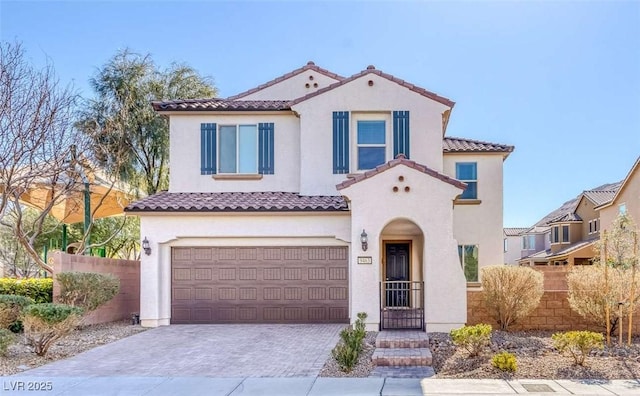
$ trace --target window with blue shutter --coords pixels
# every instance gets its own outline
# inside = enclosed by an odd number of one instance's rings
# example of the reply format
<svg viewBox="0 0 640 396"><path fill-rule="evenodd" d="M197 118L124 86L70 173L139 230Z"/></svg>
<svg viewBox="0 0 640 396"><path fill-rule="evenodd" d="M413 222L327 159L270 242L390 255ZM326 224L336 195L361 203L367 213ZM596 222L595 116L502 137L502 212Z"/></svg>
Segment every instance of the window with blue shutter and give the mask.
<svg viewBox="0 0 640 396"><path fill-rule="evenodd" d="M260 123L258 127L259 134L258 151L258 174L274 174L274 123Z"/></svg>
<svg viewBox="0 0 640 396"><path fill-rule="evenodd" d="M341 112L333 112L333 174L349 174L349 113L345 111Z"/></svg>
<svg viewBox="0 0 640 396"><path fill-rule="evenodd" d="M409 119L409 111L393 111L393 158L396 158L398 154L403 154L407 159L410 158L410 142Z"/></svg>
<svg viewBox="0 0 640 396"><path fill-rule="evenodd" d="M214 123L201 123L201 175L207 175L216 174L216 166L217 162L216 153L216 135L217 125Z"/></svg>

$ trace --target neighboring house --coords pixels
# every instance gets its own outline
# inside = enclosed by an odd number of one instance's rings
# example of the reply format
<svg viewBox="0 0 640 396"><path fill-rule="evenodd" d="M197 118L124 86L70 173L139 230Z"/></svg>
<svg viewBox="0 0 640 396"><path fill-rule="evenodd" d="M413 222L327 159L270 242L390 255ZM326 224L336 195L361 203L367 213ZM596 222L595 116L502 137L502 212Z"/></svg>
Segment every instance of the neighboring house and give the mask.
<svg viewBox="0 0 640 396"><path fill-rule="evenodd" d="M566 202L559 208L550 213L538 222L529 230L522 233L523 241L522 258L518 261L522 265L586 265L591 264L594 257L594 243L599 239L601 224L600 216L596 208L609 202L613 199L621 183L613 183L600 186L594 189L583 191L578 197Z"/></svg>
<svg viewBox="0 0 640 396"><path fill-rule="evenodd" d="M518 260L522 257L521 253L522 245L522 235L520 234L530 229L528 227L522 228L516 228L508 227L503 229L504 237L503 244L503 248L504 256L503 263L511 265L518 265Z"/></svg>
<svg viewBox="0 0 640 396"><path fill-rule="evenodd" d="M143 326L167 325L171 323L292 323L353 322L360 311L368 313L367 328L425 328L429 331L447 331L467 322L466 289L479 283L479 267L502 263L503 162L513 150L512 146L444 136L454 102L371 67L346 79L311 63L246 92L224 99L180 100L153 103L155 111L170 118L170 189L130 205L126 211L141 217L141 236L147 240L150 250L141 260L141 318Z"/></svg>
<svg viewBox="0 0 640 396"><path fill-rule="evenodd" d="M599 213L601 226L603 230L609 230L619 213L627 213L635 223L637 227L640 227L640 156L638 158L625 178L614 196L610 201L603 203L595 208Z"/></svg>

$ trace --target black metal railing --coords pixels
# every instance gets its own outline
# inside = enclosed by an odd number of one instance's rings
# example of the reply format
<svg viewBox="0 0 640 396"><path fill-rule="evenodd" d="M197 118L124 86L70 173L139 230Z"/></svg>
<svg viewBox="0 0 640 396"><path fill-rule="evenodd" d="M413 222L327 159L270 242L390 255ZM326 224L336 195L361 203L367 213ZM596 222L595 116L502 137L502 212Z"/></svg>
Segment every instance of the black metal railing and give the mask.
<svg viewBox="0 0 640 396"><path fill-rule="evenodd" d="M380 330L397 329L419 329L424 330L424 282L420 281L385 281L380 283L380 298L381 306L380 310L381 318Z"/></svg>

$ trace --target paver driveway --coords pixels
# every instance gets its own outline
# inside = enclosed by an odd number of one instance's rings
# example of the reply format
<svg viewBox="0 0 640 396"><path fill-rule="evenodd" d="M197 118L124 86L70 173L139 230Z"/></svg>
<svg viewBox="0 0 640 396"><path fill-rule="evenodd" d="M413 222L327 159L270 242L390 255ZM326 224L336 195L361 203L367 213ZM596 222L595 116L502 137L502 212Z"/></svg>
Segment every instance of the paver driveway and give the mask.
<svg viewBox="0 0 640 396"><path fill-rule="evenodd" d="M109 344L101 346L68 359L55 362L22 373L21 375L38 376L198 376L223 377L271 377L316 376L319 372L339 338L339 331L346 325L336 324L293 325L266 325L174 325L155 328Z"/></svg>

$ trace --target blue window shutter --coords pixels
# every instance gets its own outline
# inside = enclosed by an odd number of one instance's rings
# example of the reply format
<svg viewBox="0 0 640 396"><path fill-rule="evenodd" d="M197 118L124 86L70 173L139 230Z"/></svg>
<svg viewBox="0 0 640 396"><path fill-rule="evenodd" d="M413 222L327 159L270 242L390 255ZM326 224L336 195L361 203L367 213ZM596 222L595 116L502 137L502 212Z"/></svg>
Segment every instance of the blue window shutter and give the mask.
<svg viewBox="0 0 640 396"><path fill-rule="evenodd" d="M396 158L398 154L403 154L407 159L410 158L410 142L409 119L409 111L393 111L393 150L394 154L393 157Z"/></svg>
<svg viewBox="0 0 640 396"><path fill-rule="evenodd" d="M259 134L258 151L258 174L274 174L274 123L260 123L258 127Z"/></svg>
<svg viewBox="0 0 640 396"><path fill-rule="evenodd" d="M217 125L214 123L201 123L201 175L207 175L216 174L216 167L217 161L216 154L216 133Z"/></svg>
<svg viewBox="0 0 640 396"><path fill-rule="evenodd" d="M345 174L349 173L349 113L345 111L341 112L333 112L333 174Z"/></svg>

